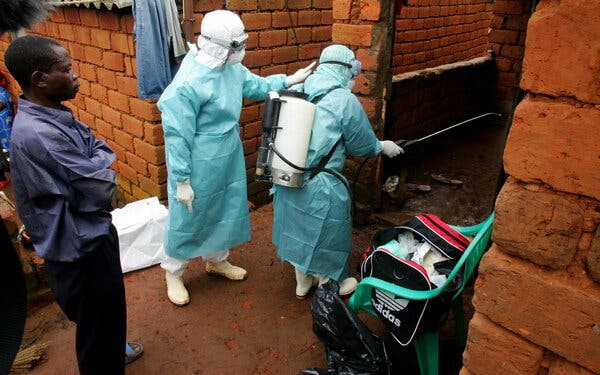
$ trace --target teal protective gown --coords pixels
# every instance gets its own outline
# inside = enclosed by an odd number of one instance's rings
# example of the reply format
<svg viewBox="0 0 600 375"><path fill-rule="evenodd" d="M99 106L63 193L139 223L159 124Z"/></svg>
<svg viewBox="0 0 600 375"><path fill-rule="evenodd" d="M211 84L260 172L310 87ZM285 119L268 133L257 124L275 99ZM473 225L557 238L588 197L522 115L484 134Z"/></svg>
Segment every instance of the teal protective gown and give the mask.
<svg viewBox="0 0 600 375"><path fill-rule="evenodd" d="M173 258L188 259L221 251L250 240L250 225L247 201L247 183L245 162L238 121L244 97L263 101L269 90L279 90L285 87L285 75L275 75L263 78L252 73L241 64L225 65L212 69L198 63L194 58L197 52L192 50L185 57L176 76L160 97L158 107L162 113L162 120L165 137L166 159L168 174L168 196L169 210L165 240L165 253ZM176 181L182 182L189 180L194 191L193 212L189 213L187 207L176 200Z"/></svg>
<svg viewBox="0 0 600 375"><path fill-rule="evenodd" d="M305 185L302 189L274 185L272 191L274 195L274 222L272 239L280 258L289 262L304 273L325 276L338 280L345 278L352 246L351 202L349 193L346 188L337 178L323 171L308 181L309 172L304 172ZM341 172L347 154L355 156L374 156L381 152L381 146L359 101L349 89L341 87L330 92L318 102L307 157L307 167L315 167L341 137L341 140L326 167ZM340 81L327 73L324 64L304 82L304 92L309 95L309 100L326 92L333 87L340 86Z"/></svg>

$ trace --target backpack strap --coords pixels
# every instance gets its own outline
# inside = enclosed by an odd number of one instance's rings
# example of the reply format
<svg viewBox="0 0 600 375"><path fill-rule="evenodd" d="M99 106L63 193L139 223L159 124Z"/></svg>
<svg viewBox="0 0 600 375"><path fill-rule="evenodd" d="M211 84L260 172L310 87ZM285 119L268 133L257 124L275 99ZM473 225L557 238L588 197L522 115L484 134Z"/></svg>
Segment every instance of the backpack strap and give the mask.
<svg viewBox="0 0 600 375"><path fill-rule="evenodd" d="M320 160L318 164L315 168L311 173L311 174L308 179L311 179L317 175L319 173L324 170L325 166L326 166L338 145L341 141L341 137L334 145L330 150L327 155Z"/></svg>
<svg viewBox="0 0 600 375"><path fill-rule="evenodd" d="M316 105L319 101L323 99L325 96L331 92L336 89L341 88L341 86L335 86L331 88L324 93L317 96L312 99L311 102Z"/></svg>

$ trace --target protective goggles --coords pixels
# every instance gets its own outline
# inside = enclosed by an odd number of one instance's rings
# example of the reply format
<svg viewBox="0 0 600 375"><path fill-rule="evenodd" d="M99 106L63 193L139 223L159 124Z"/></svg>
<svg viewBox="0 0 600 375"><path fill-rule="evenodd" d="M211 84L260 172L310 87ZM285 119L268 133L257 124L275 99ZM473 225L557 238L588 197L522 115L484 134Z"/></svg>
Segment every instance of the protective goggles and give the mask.
<svg viewBox="0 0 600 375"><path fill-rule="evenodd" d="M246 41L248 38L248 34L245 33L235 38L229 42L222 39L212 37L202 36L203 38L230 50L235 51L241 51L245 49L246 45Z"/></svg>
<svg viewBox="0 0 600 375"><path fill-rule="evenodd" d="M349 68L351 74L353 79L357 77L361 72L362 68L362 65L360 61L355 59L353 59L348 63L337 61L325 61L320 63L322 64L326 63L331 64L335 64L344 66L348 68Z"/></svg>

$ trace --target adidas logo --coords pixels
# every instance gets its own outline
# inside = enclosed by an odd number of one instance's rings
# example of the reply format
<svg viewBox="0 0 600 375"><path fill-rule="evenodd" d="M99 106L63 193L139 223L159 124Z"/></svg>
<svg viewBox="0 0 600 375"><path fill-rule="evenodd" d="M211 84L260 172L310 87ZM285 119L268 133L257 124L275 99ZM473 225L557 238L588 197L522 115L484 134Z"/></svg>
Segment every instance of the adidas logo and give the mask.
<svg viewBox="0 0 600 375"><path fill-rule="evenodd" d="M397 327L401 327L401 321L393 315L392 311L385 306L381 302L377 302L373 301L373 304L372 304L376 311L380 313L384 318Z"/></svg>

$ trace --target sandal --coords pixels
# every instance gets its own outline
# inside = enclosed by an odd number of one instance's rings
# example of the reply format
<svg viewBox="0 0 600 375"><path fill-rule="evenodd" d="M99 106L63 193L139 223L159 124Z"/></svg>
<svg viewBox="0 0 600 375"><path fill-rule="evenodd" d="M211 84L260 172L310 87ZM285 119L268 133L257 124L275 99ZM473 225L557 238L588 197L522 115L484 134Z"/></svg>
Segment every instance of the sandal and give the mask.
<svg viewBox="0 0 600 375"><path fill-rule="evenodd" d="M128 364L136 360L142 356L143 352L143 348L141 344L137 342L127 342L125 348L125 364Z"/></svg>

